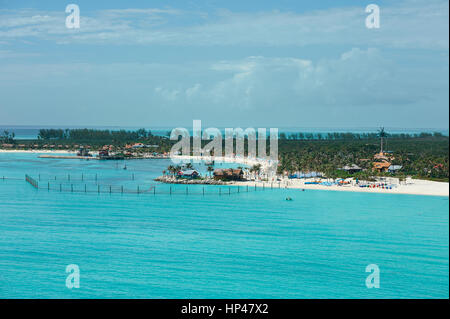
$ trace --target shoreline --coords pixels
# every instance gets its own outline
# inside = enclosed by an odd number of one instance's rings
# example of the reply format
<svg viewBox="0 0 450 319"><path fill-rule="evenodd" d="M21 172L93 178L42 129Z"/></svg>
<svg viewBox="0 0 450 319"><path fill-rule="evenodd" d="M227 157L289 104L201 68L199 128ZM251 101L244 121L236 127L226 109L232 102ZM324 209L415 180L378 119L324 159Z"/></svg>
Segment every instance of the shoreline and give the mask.
<svg viewBox="0 0 450 319"><path fill-rule="evenodd" d="M77 152L78 151L64 150L12 150L0 149L0 153L39 153L58 154L76 154Z"/></svg>
<svg viewBox="0 0 450 319"><path fill-rule="evenodd" d="M340 191L368 193L417 195L449 197L449 183L415 179L411 179L408 184L400 184L398 178L388 178L397 185L393 189L373 188L363 188L356 185L351 185L339 186L335 185L329 186L313 184L305 184L305 182L316 180L315 178L307 179L289 179L285 178L281 181L266 182L258 181L231 181L226 183L226 185L235 186L253 186L270 188L272 182L273 188L317 190ZM182 161L202 161L215 160L216 162L233 163L237 163L247 165L261 164L262 169L267 169L272 165L267 160L257 159L221 157L199 156L175 156Z"/></svg>
<svg viewBox="0 0 450 319"><path fill-rule="evenodd" d="M420 195L429 196L449 197L449 183L414 179L412 183L407 185L403 184L399 185L392 189L372 188L364 188L354 185L338 186L336 185L330 186L311 184L304 184L304 182L309 180L294 180L284 180L280 182L273 182L273 189L292 189L316 190L335 191L356 192L365 193L388 194ZM271 182L251 181L234 181L229 183L226 185L235 186L253 186L260 187L271 188Z"/></svg>
<svg viewBox="0 0 450 319"><path fill-rule="evenodd" d="M395 194L421 195L432 196L440 196L449 197L449 183L415 179L411 179L409 184L400 184L397 178L390 178L397 185L393 189L371 188L362 188L358 186L352 185L339 186L335 185L329 186L313 184L306 184L304 183L315 179L289 179L285 178L281 181L266 182L258 181L235 181L227 182L226 185L235 186L253 186L270 188L273 182L273 188L317 190L346 191L368 193ZM181 162L186 161L212 161L226 163L236 163L250 166L257 164L261 164L263 170L270 167L271 163L267 160L229 157L193 156L175 156L171 161L178 160ZM0 153L28 153L63 154L76 154L76 151L60 150L8 150L0 149Z"/></svg>
<svg viewBox="0 0 450 319"><path fill-rule="evenodd" d="M271 163L266 160L254 158L244 158L228 157L222 156L218 157L212 156L195 156L177 155L170 158L173 162L178 161L182 162L189 161L196 161L200 162L205 161L213 161L221 163L234 163L246 165L252 165L261 164L262 169L267 169Z"/></svg>

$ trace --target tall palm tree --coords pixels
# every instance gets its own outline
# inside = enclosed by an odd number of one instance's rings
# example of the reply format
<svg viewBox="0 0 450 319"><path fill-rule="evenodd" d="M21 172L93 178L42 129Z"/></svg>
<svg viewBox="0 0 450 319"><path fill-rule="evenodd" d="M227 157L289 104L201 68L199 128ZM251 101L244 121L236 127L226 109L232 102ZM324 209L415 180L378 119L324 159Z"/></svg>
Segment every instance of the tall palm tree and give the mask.
<svg viewBox="0 0 450 319"><path fill-rule="evenodd" d="M383 142L384 138L388 137L387 136L386 132L385 131L384 127L381 127L378 132L378 136L380 137L381 142L380 153L383 153Z"/></svg>
<svg viewBox="0 0 450 319"><path fill-rule="evenodd" d="M214 170L214 169L212 165L209 165L207 168L208 173L209 171L209 175L211 178L211 174Z"/></svg>
<svg viewBox="0 0 450 319"><path fill-rule="evenodd" d="M173 176L176 170L174 166L173 165L169 165L171 166L168 166L167 170L168 170Z"/></svg>
<svg viewBox="0 0 450 319"><path fill-rule="evenodd" d="M257 164L253 165L250 169L250 172L253 172L255 175L255 179L256 177L256 176L260 174L261 168L261 164Z"/></svg>

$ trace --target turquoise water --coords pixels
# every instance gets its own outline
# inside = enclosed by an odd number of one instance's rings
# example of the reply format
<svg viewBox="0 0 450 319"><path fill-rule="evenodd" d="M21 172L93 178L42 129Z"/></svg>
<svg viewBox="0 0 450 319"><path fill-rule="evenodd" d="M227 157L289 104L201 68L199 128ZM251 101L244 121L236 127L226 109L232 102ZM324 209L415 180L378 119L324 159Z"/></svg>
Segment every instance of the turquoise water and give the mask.
<svg viewBox="0 0 450 319"><path fill-rule="evenodd" d="M359 127L343 129L341 128L325 128L303 127L280 127L279 131L287 134L300 132L319 133L325 134L339 132L370 133L378 132L379 127ZM0 126L0 132L6 130L15 134L15 139L19 140L28 139L37 139L39 131L42 127L28 126ZM386 129L391 133L396 134L401 133L416 134L424 132L430 133L439 132L447 136L449 135L449 130L442 128L412 128L408 129L389 127ZM145 128L151 131L153 135L162 136L167 136L167 132L172 131L173 127L160 127L156 128ZM137 130L142 127L120 127L116 126L112 127L104 127L89 127L91 128L103 130L118 130L122 129L127 130ZM83 127L64 127L56 126L54 127L43 127L46 128L57 128L55 129L64 128L85 128ZM192 134L192 124L191 124L186 127ZM222 133L224 134L224 128L221 128Z"/></svg>
<svg viewBox="0 0 450 319"><path fill-rule="evenodd" d="M23 175L41 176L41 180L51 180L55 174L60 181L69 174L77 186L76 176L97 174L100 184L155 185L152 179L171 163L166 160L135 160L126 162L127 171L112 161L94 161L38 159L35 154L0 153L0 298L308 298L449 298L449 197L437 197L321 191L306 191L277 189L220 196L182 195L184 186L172 186L180 191L177 195L77 193L37 190L23 180ZM65 266L77 263L81 272L80 288L71 290L65 287ZM364 270L368 264L377 264L380 269L380 289L368 289L365 285L367 274ZM19 179L2 180L2 175ZM293 201L285 201L286 196L292 197Z"/></svg>

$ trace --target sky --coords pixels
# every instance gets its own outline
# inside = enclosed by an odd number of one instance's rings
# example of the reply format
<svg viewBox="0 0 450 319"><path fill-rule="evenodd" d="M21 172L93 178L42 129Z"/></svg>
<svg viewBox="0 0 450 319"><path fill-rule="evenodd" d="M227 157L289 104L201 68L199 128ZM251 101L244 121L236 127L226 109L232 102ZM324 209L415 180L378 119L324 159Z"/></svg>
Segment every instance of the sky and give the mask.
<svg viewBox="0 0 450 319"><path fill-rule="evenodd" d="M157 0L147 1L37 1L0 0L0 125L52 125L150 127L192 126L192 119L202 120L202 125L219 127L303 127L357 128L364 127L421 128L449 129L449 5L447 0L365 1L301 1L295 0L261 1L210 0L182 1ZM68 29L65 24L67 14L64 9L72 2L80 7L80 29ZM380 28L367 29L365 8L372 2L380 7Z"/></svg>

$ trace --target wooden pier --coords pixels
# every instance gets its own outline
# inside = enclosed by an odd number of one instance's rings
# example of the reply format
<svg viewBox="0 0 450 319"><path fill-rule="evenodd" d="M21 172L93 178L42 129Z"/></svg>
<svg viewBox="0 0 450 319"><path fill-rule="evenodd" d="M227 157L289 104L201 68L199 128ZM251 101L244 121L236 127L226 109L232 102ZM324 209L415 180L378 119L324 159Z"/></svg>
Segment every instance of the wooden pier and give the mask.
<svg viewBox="0 0 450 319"><path fill-rule="evenodd" d="M103 181L101 177L96 174L70 174L58 176L50 176L39 174L34 178L29 175L25 175L25 181L38 190L71 193L118 194L132 194L171 195L177 195L190 196L194 195L205 196L209 195L224 196L260 191L264 191L264 188L243 187L231 185L230 186L222 185L210 185L207 187L200 185L192 185L186 184L185 187L175 186L171 184L164 184L154 183L148 184L130 183L128 179L128 184L122 185L119 183L111 183L107 180ZM134 173L130 179L134 182Z"/></svg>

